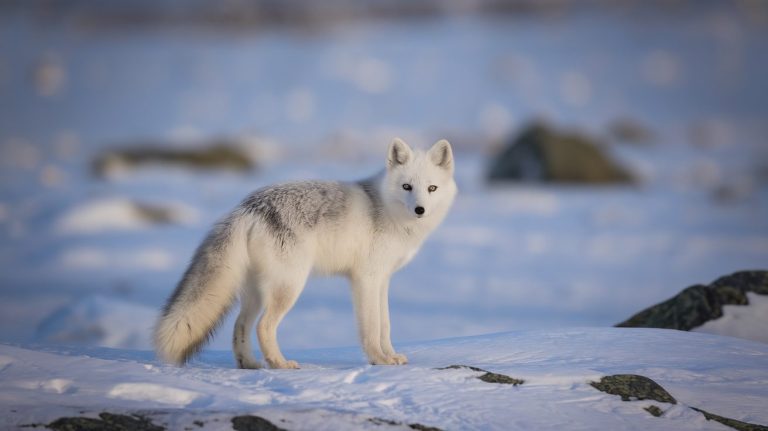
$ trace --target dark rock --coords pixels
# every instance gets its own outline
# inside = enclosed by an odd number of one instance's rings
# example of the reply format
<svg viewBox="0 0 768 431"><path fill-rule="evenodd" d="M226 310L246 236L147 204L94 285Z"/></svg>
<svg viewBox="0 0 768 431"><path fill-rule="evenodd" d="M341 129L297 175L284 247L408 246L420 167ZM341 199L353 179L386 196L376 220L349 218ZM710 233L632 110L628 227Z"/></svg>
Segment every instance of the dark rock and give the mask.
<svg viewBox="0 0 768 431"><path fill-rule="evenodd" d="M623 401L651 399L660 402L675 404L678 402L662 387L647 377L629 374L605 376L598 382L590 382L590 385L601 391L614 395L619 395ZM768 427L761 425L748 423L710 413L704 410L694 407L690 407L694 410L703 414L707 420L712 420L741 431L768 431ZM657 418L664 413L658 406L652 405L644 409Z"/></svg>
<svg viewBox="0 0 768 431"><path fill-rule="evenodd" d="M227 170L241 172L249 171L255 167L254 162L246 155L244 151L235 145L222 142L205 147L185 148L169 148L167 143L158 143L108 151L95 159L92 164L92 172L98 177L107 177L114 171L127 168L132 169L146 165L172 165L200 170Z"/></svg>
<svg viewBox="0 0 768 431"><path fill-rule="evenodd" d="M740 431L768 431L768 427L761 425L748 423L725 417L713 414L701 409L695 407L691 407L692 409L697 411L703 414L707 420L713 420L722 424L730 427Z"/></svg>
<svg viewBox="0 0 768 431"><path fill-rule="evenodd" d="M48 428L59 431L158 431L162 431L166 428L154 424L144 417L137 415L129 415L113 414L104 412L99 414L100 419L81 417L68 417L60 418L53 422L47 425Z"/></svg>
<svg viewBox="0 0 768 431"><path fill-rule="evenodd" d="M590 382L590 385L601 391L614 395L620 395L623 401L628 401L632 399L642 400L649 399L666 403L676 404L677 402L664 388L652 380L644 376L629 374L620 374L601 378L600 382Z"/></svg>
<svg viewBox="0 0 768 431"><path fill-rule="evenodd" d="M456 369L462 369L462 368L484 373L476 378L488 383L511 384L515 386L523 384L525 380L510 377L506 375L490 372L476 367L463 365L453 365L441 368L437 370Z"/></svg>
<svg viewBox="0 0 768 431"><path fill-rule="evenodd" d="M401 423L393 420L374 417L375 418L369 418L368 421L376 425L389 425L394 426L401 425Z"/></svg>
<svg viewBox="0 0 768 431"><path fill-rule="evenodd" d="M643 409L645 410L655 417L660 417L663 413L663 412L659 407L655 405L651 405Z"/></svg>
<svg viewBox="0 0 768 431"><path fill-rule="evenodd" d="M131 202L137 215L142 219L154 224L168 224L179 221L176 212L171 208L159 205L140 202Z"/></svg>
<svg viewBox="0 0 768 431"><path fill-rule="evenodd" d="M373 417L375 418L369 418L368 421L376 425L381 425L398 426L405 425L412 429L420 431L442 431L440 428L427 426L419 423L404 424L400 422L392 420Z"/></svg>
<svg viewBox="0 0 768 431"><path fill-rule="evenodd" d="M654 135L649 129L635 120L628 118L618 118L610 123L608 126L608 132L613 138L619 141L634 144L647 144L653 139Z"/></svg>
<svg viewBox="0 0 768 431"><path fill-rule="evenodd" d="M717 319L723 315L722 305L746 305L750 303L745 293L750 292L763 295L768 295L768 271L742 271L718 279L708 286L700 285L691 286L685 289L673 298L648 308L636 314L625 321L615 325L619 327L644 327L688 330L698 327L710 320Z"/></svg>
<svg viewBox="0 0 768 431"><path fill-rule="evenodd" d="M275 425L271 422L259 416L247 415L233 417L231 421L233 429L237 431L286 431L286 430Z"/></svg>
<svg viewBox="0 0 768 431"><path fill-rule="evenodd" d="M440 428L427 426L417 423L413 423L408 425L410 428L415 430L422 431L442 431Z"/></svg>
<svg viewBox="0 0 768 431"><path fill-rule="evenodd" d="M603 151L600 144L595 140L584 135L559 131L543 124L533 124L524 129L502 152L496 156L487 177L492 181L505 180L536 182L550 182L596 184L624 184L633 182L632 176L623 168L610 159Z"/></svg>

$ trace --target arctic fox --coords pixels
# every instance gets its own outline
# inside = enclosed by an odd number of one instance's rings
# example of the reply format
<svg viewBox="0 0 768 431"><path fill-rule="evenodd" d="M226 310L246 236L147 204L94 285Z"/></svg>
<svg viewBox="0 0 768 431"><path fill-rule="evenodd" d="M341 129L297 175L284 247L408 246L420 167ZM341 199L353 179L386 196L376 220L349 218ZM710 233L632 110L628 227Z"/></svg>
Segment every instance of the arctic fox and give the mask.
<svg viewBox="0 0 768 431"><path fill-rule="evenodd" d="M233 348L237 366L241 368L261 368L261 363L253 357L250 334L256 318L262 314L256 327L261 353L271 368L298 368L298 363L285 359L275 338L278 325L297 300L311 272L345 275L349 279L362 347L371 365L407 364L406 356L396 353L391 343L388 299L389 281L392 274L411 260L427 236L445 217L458 190L453 178L454 165L452 149L447 140L440 140L427 151L412 150L403 140L396 139L389 145L386 169L378 175L355 183L309 181L270 186L255 191L213 228L196 252L186 272L168 301L154 329L154 342L159 358L181 366L202 348L238 297L242 306L234 327Z"/></svg>

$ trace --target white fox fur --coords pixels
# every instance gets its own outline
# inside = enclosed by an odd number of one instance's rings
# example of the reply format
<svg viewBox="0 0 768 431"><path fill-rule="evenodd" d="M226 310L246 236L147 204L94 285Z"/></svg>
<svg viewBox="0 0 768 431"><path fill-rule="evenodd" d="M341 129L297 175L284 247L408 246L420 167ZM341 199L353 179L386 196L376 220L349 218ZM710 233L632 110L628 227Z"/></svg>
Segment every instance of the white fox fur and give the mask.
<svg viewBox="0 0 768 431"><path fill-rule="evenodd" d="M213 228L196 252L190 265L167 304L155 328L154 340L158 355L166 361L182 365L203 346L238 297L242 306L234 328L233 346L237 365L241 368L258 368L262 365L253 357L250 334L256 318L262 314L256 328L262 355L271 368L298 368L298 364L282 355L276 339L276 328L298 298L311 272L346 275L350 280L359 333L363 349L371 364L405 364L408 358L395 352L391 344L388 299L389 280L392 274L411 260L427 236L445 217L457 192L453 176L454 166L451 145L445 140L438 141L426 152L412 149L400 139L395 139L389 148L386 169L379 175L356 183L334 182L298 182L266 187L251 194L227 217Z"/></svg>

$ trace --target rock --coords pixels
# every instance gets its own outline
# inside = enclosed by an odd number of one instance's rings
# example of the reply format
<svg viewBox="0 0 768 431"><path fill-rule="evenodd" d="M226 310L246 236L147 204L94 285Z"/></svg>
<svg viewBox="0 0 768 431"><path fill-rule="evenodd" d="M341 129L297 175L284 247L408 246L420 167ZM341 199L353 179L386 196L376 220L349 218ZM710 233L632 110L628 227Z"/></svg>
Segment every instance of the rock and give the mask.
<svg viewBox="0 0 768 431"><path fill-rule="evenodd" d="M261 417L252 415L235 416L231 420L233 429L237 431L286 431L285 429L278 427L271 422Z"/></svg>
<svg viewBox="0 0 768 431"><path fill-rule="evenodd" d="M625 118L619 118L611 122L608 126L608 132L612 138L621 142L636 144L646 144L651 142L654 136L652 132L646 127L633 119L624 117Z"/></svg>
<svg viewBox="0 0 768 431"><path fill-rule="evenodd" d="M601 378L600 382L590 382L590 385L603 392L621 396L623 401L629 401L633 399L640 400L650 399L660 402L675 404L678 402L666 390L653 380L643 376L631 374L620 374L608 376Z"/></svg>
<svg viewBox="0 0 768 431"><path fill-rule="evenodd" d="M654 381L644 376L628 374L605 376L598 382L590 382L590 385L603 392L621 396L622 401L641 400L651 399L660 402L677 404L676 400L664 388ZM756 424L748 423L717 415L695 407L690 408L703 414L707 420L713 420L740 431L768 431L768 427ZM643 409L658 418L664 413L658 406L652 405Z"/></svg>
<svg viewBox="0 0 768 431"><path fill-rule="evenodd" d="M45 427L58 431L115 431L162 431L166 428L153 424L150 420L138 415L131 415L113 414L104 412L99 414L100 419L84 417L68 417L60 418L55 421L50 423Z"/></svg>
<svg viewBox="0 0 768 431"><path fill-rule="evenodd" d="M645 410L655 417L660 417L663 413L663 412L659 407L655 405L651 405L643 409Z"/></svg>
<svg viewBox="0 0 768 431"><path fill-rule="evenodd" d="M225 142L215 142L207 147L181 148L170 148L164 143L146 144L129 148L111 150L97 157L92 163L92 172L99 177L108 177L118 172L128 170L147 165L171 165L200 170L227 170L239 172L245 172L255 168L255 164L244 150L235 145Z"/></svg>
<svg viewBox="0 0 768 431"><path fill-rule="evenodd" d="M405 424L397 421L387 419L379 418L373 417L375 418L369 418L368 421L376 425L402 426L406 426L412 429L419 431L442 431L442 429L435 427L428 426L418 423Z"/></svg>
<svg viewBox="0 0 768 431"><path fill-rule="evenodd" d="M427 426L417 423L412 423L407 425L412 429L419 431L442 431L442 429L435 427Z"/></svg>
<svg viewBox="0 0 768 431"><path fill-rule="evenodd" d="M745 293L750 292L763 295L768 295L768 271L742 271L718 279L709 285L695 285L687 288L672 298L668 300L648 308L636 314L625 321L615 325L619 327L644 327L674 329L687 331L700 326L710 320L717 319L723 315L723 305L746 305L750 303Z"/></svg>
<svg viewBox="0 0 768 431"><path fill-rule="evenodd" d="M526 128L496 157L490 168L488 176L490 181L511 180L516 181L596 184L625 184L634 182L632 176L623 168L609 158L603 151L600 144L590 137L579 134L559 131L543 124L532 124Z"/></svg>
<svg viewBox="0 0 768 431"><path fill-rule="evenodd" d="M487 383L510 384L515 386L523 384L525 380L510 377L506 375L490 372L476 367L463 365L452 365L442 368L438 368L438 370L455 369L462 369L462 368L484 373L476 378Z"/></svg>
<svg viewBox="0 0 768 431"><path fill-rule="evenodd" d="M697 411L703 414L707 420L713 420L722 424L730 427L740 431L768 431L768 427L756 424L748 423L729 418L716 415L701 409L695 407L691 407L692 409Z"/></svg>

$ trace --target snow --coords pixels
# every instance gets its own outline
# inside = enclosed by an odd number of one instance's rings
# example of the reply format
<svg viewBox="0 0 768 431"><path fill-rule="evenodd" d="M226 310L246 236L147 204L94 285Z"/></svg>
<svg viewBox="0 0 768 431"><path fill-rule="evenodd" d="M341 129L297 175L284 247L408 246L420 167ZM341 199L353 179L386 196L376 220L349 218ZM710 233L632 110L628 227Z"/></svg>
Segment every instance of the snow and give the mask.
<svg viewBox="0 0 768 431"><path fill-rule="evenodd" d="M135 202L128 199L116 197L111 197L82 203L70 209L61 216L57 222L57 232L64 234L93 234L113 230L138 230L145 229L157 223L147 216L145 211ZM180 203L157 208L164 210L170 222L188 224L194 224L197 218L196 211Z"/></svg>
<svg viewBox="0 0 768 431"><path fill-rule="evenodd" d="M366 366L358 347L286 352L288 357L300 361L301 370L234 370L230 351L208 351L183 369L157 363L150 352L112 349L0 346L0 404L4 411L0 418L0 428L27 423L46 423L63 415L94 415L100 412L147 412L155 422L182 428L197 419L206 421L206 429L227 429L231 415L257 414L291 429L365 429L370 427L369 417L455 429L664 429L727 429L688 408L697 407L722 416L753 423L768 424L765 400L768 395L768 345L728 337L668 330L613 328L580 328L544 331L523 331L410 343L397 346L412 361L406 366ZM676 406L651 401L622 402L619 397L600 392L588 385L602 376L622 373L641 374L658 382L680 402ZM487 383L473 378L481 374L467 369L436 370L452 364L464 364L526 380L520 386ZM666 413L657 419L642 409L654 403Z"/></svg>
<svg viewBox="0 0 768 431"><path fill-rule="evenodd" d="M62 252L57 261L58 266L66 269L78 271L120 269L165 271L173 267L176 259L166 250L158 247L140 248L133 250L114 250L109 248L91 247L73 247Z"/></svg>
<svg viewBox="0 0 768 431"><path fill-rule="evenodd" d="M133 401L140 401L164 404L179 407L185 407L200 399L203 395L197 392L167 387L151 383L121 383L116 385L107 393L107 397L112 398Z"/></svg>
<svg viewBox="0 0 768 431"><path fill-rule="evenodd" d="M108 347L133 348L147 349L151 347L151 328L158 313L156 309L140 305L99 296L85 298L55 311L38 326L36 336L36 341L50 343L77 345L92 345Z"/></svg>
<svg viewBox="0 0 768 431"><path fill-rule="evenodd" d="M727 305L723 306L723 316L715 320L711 320L696 328L693 328L692 331L743 338L768 343L768 295L760 295L747 291L748 305Z"/></svg>

